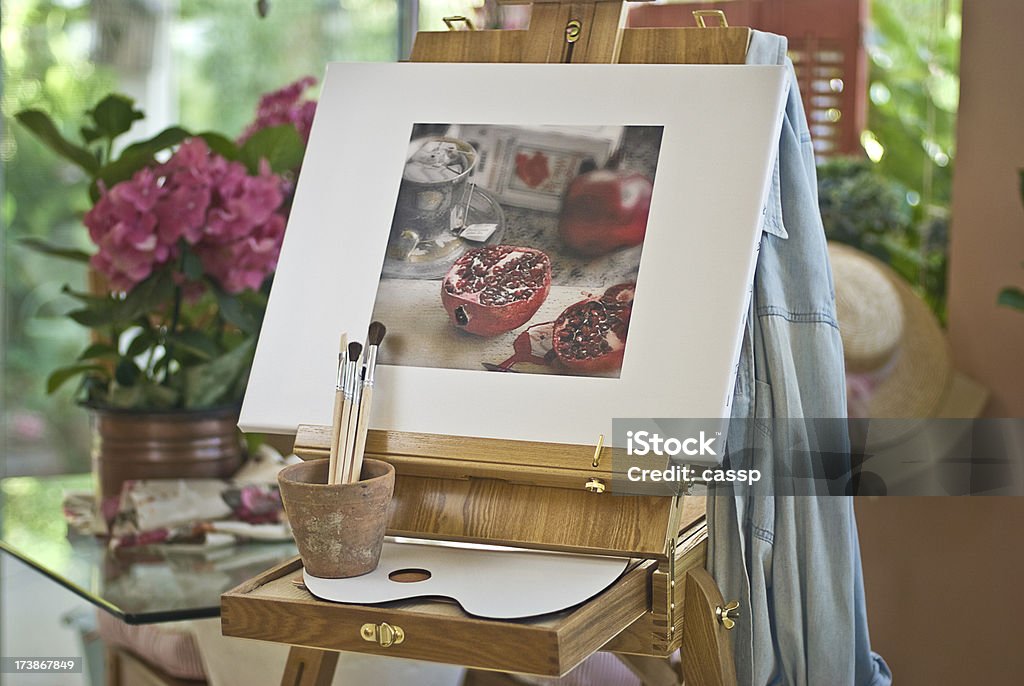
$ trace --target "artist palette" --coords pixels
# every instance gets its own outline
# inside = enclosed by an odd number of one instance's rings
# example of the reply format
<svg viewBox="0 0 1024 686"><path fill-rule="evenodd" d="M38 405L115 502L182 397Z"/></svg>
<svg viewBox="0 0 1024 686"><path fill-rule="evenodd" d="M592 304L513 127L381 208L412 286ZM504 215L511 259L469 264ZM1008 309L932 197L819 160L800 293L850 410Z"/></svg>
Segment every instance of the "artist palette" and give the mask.
<svg viewBox="0 0 1024 686"><path fill-rule="evenodd" d="M346 603L370 604L428 596L451 598L469 614L489 619L517 619L553 613L582 603L610 586L626 569L628 562L625 558L555 553L488 546L469 547L392 541L388 540L384 544L377 570L361 576L339 579L318 578L303 571L303 581L310 593L323 600Z"/></svg>

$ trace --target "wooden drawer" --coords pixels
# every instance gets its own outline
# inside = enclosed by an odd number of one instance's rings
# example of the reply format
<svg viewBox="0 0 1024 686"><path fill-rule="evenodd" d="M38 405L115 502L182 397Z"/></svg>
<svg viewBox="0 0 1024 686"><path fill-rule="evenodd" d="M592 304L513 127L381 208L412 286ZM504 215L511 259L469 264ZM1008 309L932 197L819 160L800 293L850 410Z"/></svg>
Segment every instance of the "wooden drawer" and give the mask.
<svg viewBox="0 0 1024 686"><path fill-rule="evenodd" d="M570 610L527 620L487 620L469 616L455 603L441 600L421 599L370 606L339 604L318 600L296 582L302 581L301 561L297 558L274 568L222 596L222 632L227 636L280 642L329 650L376 654L494 670L550 676L562 676L646 613L650 606L650 576L657 564L650 560L636 562L612 586L590 600ZM384 648L378 641L364 639L364 625L378 626L384 623L402 630L405 638Z"/></svg>

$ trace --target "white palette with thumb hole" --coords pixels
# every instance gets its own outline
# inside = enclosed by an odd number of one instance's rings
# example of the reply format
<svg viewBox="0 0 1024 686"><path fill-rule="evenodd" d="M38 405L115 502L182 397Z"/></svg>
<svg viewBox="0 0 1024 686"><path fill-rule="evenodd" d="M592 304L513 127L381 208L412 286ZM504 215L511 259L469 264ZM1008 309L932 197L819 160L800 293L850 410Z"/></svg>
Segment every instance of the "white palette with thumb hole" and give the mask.
<svg viewBox="0 0 1024 686"><path fill-rule="evenodd" d="M422 597L440 596L452 599L468 614L490 619L518 619L553 613L578 605L606 589L626 570L629 559L483 546L441 545L434 543L385 540L378 568L360 577L333 579L314 577L304 570L303 581L310 593L323 600L345 603L372 604Z"/></svg>

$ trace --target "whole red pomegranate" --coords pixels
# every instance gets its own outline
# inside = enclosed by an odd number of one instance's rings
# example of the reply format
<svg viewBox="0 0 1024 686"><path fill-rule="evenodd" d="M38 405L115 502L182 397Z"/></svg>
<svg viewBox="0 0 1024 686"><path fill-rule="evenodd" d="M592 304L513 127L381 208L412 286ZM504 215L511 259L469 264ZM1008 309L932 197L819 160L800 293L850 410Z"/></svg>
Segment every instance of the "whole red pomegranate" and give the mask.
<svg viewBox="0 0 1024 686"><path fill-rule="evenodd" d="M550 259L544 252L531 248L501 245L480 248L469 251L455 262L443 280L441 292L442 301L454 327L475 335L489 337L510 331L526 323L537 311L549 293L551 281Z"/></svg>
<svg viewBox="0 0 1024 686"><path fill-rule="evenodd" d="M642 174L613 169L600 169L580 175L570 184L564 199L559 224L560 235L567 246L584 255L593 256L603 255L617 249L642 244L645 235L653 190L652 181Z"/></svg>
<svg viewBox="0 0 1024 686"><path fill-rule="evenodd" d="M591 373L621 368L634 297L636 283L621 283L608 288L601 296L591 297L571 305L555 320L552 337L553 347L557 362L568 371L579 373Z"/></svg>

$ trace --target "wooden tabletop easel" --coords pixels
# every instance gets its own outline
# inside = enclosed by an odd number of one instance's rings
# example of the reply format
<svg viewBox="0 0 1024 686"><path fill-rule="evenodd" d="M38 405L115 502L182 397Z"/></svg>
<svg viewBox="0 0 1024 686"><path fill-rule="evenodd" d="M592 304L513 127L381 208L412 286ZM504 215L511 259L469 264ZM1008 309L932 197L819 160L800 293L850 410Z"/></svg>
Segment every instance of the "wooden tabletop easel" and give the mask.
<svg viewBox="0 0 1024 686"><path fill-rule="evenodd" d="M398 475L388 531L389 535L628 557L634 561L622 578L594 599L553 616L508 622L472 618L450 603L423 598L375 607L322 602L300 587L301 561L296 559L264 573L221 597L223 634L292 644L282 683L288 686L325 686L330 683L341 650L456 664L482 670L561 676L599 649L617 653L647 686L687 685L732 686L736 679L728 632L735 624L737 604L726 602L705 567L707 542L703 500L678 496L604 495L610 476L610 449L398 432L370 431L366 455L392 462ZM527 30L475 30L465 17L446 18L449 31L417 33L410 60L421 62L744 64L751 29L728 27L720 11L695 13L698 27L624 29L625 3L621 0L534 1L498 0L507 4L533 4L530 24ZM330 427L300 425L294 450L305 459L326 457L330 441ZM466 684L501 683L499 678L471 671ZM668 659L681 649L681 675ZM705 27L708 15L718 17L720 26Z"/></svg>

